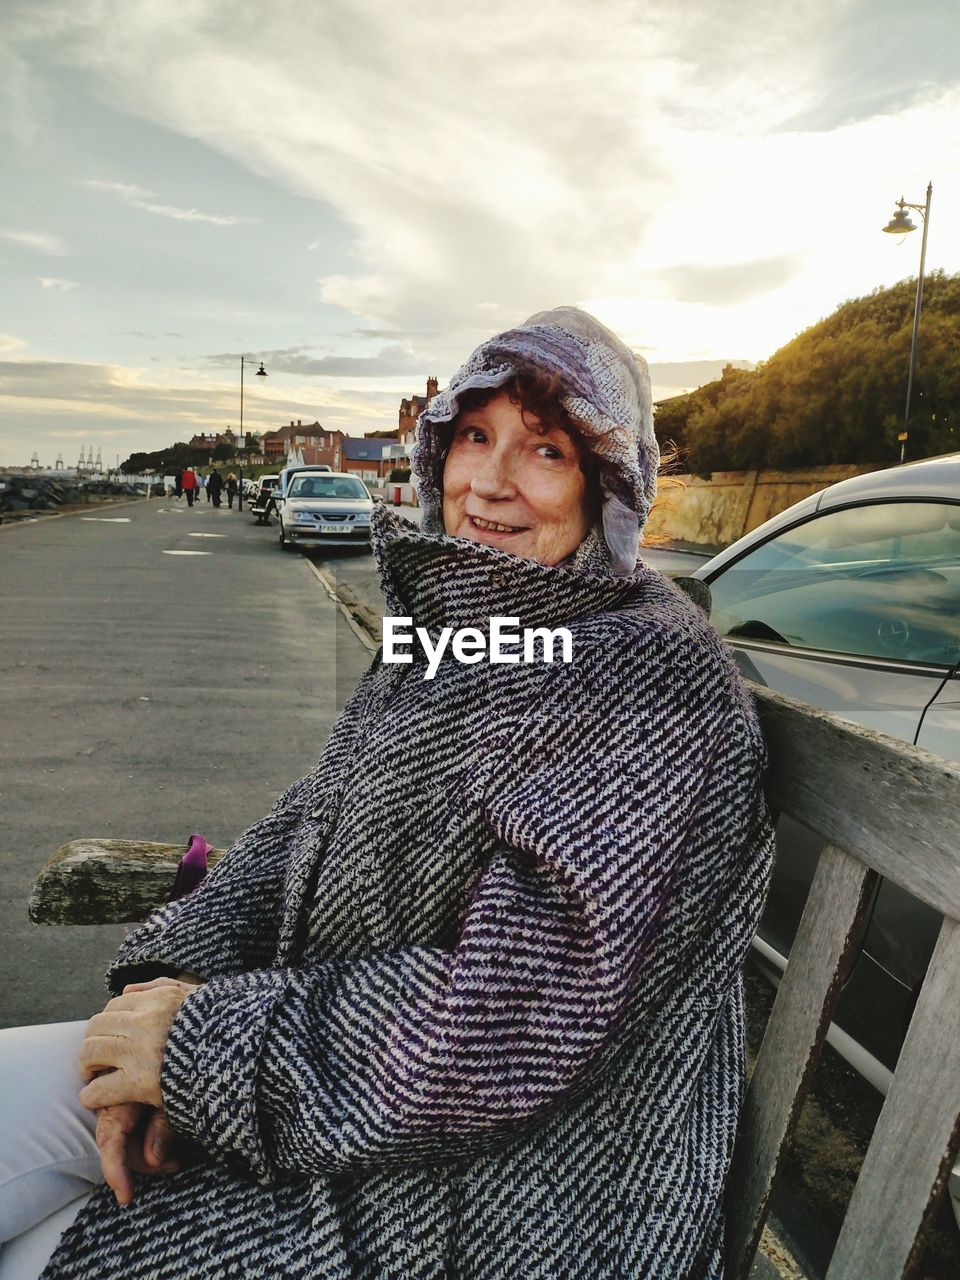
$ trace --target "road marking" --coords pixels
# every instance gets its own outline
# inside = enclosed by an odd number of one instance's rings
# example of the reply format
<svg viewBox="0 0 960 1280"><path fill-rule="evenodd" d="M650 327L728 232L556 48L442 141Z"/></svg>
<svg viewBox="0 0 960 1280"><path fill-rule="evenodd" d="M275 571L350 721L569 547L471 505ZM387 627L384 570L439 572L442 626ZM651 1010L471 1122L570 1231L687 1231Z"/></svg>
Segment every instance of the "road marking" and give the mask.
<svg viewBox="0 0 960 1280"><path fill-rule="evenodd" d="M130 518L112 518L90 517L81 517L81 521L88 522L117 523L130 523Z"/></svg>
<svg viewBox="0 0 960 1280"><path fill-rule="evenodd" d="M205 556L212 555L211 551L191 550L164 550L162 554L177 556Z"/></svg>
<svg viewBox="0 0 960 1280"><path fill-rule="evenodd" d="M225 538L229 535L217 533L193 532L187 535L196 538Z"/></svg>

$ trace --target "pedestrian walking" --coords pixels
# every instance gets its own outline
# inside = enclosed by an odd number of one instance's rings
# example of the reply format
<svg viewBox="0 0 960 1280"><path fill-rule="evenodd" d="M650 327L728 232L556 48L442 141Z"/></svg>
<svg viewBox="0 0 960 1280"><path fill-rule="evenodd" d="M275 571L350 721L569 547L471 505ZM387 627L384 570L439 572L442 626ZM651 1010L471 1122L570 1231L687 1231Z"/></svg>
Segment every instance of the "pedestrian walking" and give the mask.
<svg viewBox="0 0 960 1280"><path fill-rule="evenodd" d="M179 500L183 493L183 471L178 469L175 476L175 482L174 495L177 500Z"/></svg>
<svg viewBox="0 0 960 1280"><path fill-rule="evenodd" d="M206 484L208 499L211 499L215 508L221 508L221 498L223 487L223 478L218 470L215 467L208 475Z"/></svg>
<svg viewBox="0 0 960 1280"><path fill-rule="evenodd" d="M425 646L395 665L382 648L341 713L317 765L238 841L199 886L126 936L107 979L116 998L88 1023L78 1051L85 1087L70 1104L77 1024L0 1031L0 1070L14 1105L0 1138L17 1228L47 1263L45 1280L163 1275L168 1280L290 1274L324 1280L503 1280L524 1275L549 1280L721 1280L724 1192L744 1083L742 968L760 919L775 841L761 786L765 749L755 707L722 640L692 599L637 557L660 466L646 365L592 316L565 306L485 341L419 417L413 456L423 526L378 503L371 531L388 613L433 639L456 628L471 650L454 645L429 675ZM571 642L561 662L530 658L486 663L478 652L502 621ZM64 1207L99 1158L107 1184ZM30 1171L49 1134L59 1139L40 1180Z"/></svg>
<svg viewBox="0 0 960 1280"><path fill-rule="evenodd" d="M199 482L196 474L192 467L187 467L182 474L182 487L187 499L188 506L192 507L198 494Z"/></svg>
<svg viewBox="0 0 960 1280"><path fill-rule="evenodd" d="M226 489L227 493L228 507L232 510L234 501L239 491L238 477L232 472L228 474L226 482Z"/></svg>
<svg viewBox="0 0 960 1280"><path fill-rule="evenodd" d="M208 504L211 502L212 497L209 486L210 472L206 476L201 479L201 483L204 489L206 496L206 500Z"/></svg>

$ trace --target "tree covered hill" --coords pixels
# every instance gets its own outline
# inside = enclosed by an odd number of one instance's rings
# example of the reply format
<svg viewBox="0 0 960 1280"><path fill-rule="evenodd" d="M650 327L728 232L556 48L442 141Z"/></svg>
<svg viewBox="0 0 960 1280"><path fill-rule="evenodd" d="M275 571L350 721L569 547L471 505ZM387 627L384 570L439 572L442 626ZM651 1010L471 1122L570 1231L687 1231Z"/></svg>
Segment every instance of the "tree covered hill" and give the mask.
<svg viewBox="0 0 960 1280"><path fill-rule="evenodd" d="M656 410L655 427L663 449L671 442L686 453L685 466L693 474L709 476L715 470L782 468L839 463L895 463L899 458L913 321L916 281L907 280L842 304L834 314L803 332L751 372L726 366L720 379L690 394L665 402ZM926 276L906 456L909 460L960 450L960 276L936 272Z"/></svg>

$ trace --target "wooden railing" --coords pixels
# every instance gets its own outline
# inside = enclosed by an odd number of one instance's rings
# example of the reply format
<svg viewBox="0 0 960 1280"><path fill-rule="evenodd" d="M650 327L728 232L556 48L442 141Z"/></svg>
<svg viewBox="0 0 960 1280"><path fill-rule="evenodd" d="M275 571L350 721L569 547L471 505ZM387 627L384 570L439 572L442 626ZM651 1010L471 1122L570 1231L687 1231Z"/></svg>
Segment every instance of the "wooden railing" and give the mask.
<svg viewBox="0 0 960 1280"><path fill-rule="evenodd" d="M878 876L888 878L945 916L886 1100L880 1115L827 1272L827 1280L897 1280L912 1275L919 1262L925 1230L943 1192L960 1137L960 765L869 729L863 728L771 690L752 685L770 755L764 789L771 809L800 821L827 840L748 1088L728 1191L727 1280L745 1280L755 1254L782 1159L791 1138L841 987L852 965L867 906Z"/></svg>

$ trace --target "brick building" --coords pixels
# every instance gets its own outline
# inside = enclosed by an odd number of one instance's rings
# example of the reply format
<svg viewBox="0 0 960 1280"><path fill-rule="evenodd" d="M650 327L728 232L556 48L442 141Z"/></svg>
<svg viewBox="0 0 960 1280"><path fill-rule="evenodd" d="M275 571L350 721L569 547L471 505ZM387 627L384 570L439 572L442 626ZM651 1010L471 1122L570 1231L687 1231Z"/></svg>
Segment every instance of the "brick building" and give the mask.
<svg viewBox="0 0 960 1280"><path fill-rule="evenodd" d="M417 418L421 412L438 392L438 379L430 376L427 380L425 396L416 395L402 400L399 411L398 432L398 439L395 443L407 445L412 445Z"/></svg>
<svg viewBox="0 0 960 1280"><path fill-rule="evenodd" d="M345 437L342 432L325 428L318 422L304 425L301 420L291 421L289 426L265 433L263 440L263 454L268 462L284 460L293 448L303 451L305 460L309 451L311 464L326 463L336 470L341 469L341 444Z"/></svg>
<svg viewBox="0 0 960 1280"><path fill-rule="evenodd" d="M366 438L358 439L344 436L342 444L342 462L339 470L356 474L364 481L376 482L384 480L397 462L388 456L384 456L384 450L399 443L396 437L384 438Z"/></svg>
<svg viewBox="0 0 960 1280"><path fill-rule="evenodd" d="M222 433L204 433L196 434L188 441L191 447L206 449L211 452L217 445L226 444L233 448L237 447L238 437L229 427ZM259 433L247 432L245 438L248 449L254 449L259 447L261 438Z"/></svg>

